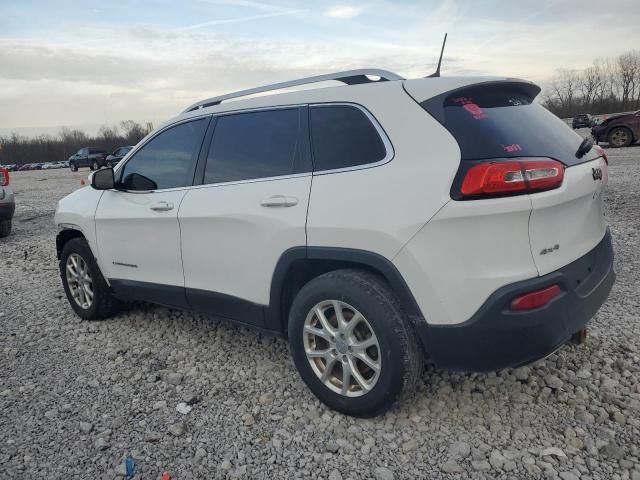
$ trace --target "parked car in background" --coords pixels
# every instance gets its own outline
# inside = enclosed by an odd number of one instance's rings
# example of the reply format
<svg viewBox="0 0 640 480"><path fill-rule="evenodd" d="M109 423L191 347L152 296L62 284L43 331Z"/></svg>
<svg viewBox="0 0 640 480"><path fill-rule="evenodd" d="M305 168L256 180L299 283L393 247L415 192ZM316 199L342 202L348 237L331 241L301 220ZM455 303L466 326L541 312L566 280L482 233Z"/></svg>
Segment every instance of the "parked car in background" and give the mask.
<svg viewBox="0 0 640 480"><path fill-rule="evenodd" d="M101 166L112 167L116 165L125 155L135 147L131 146L125 146L123 147L118 147L115 151L108 155L103 165L99 165Z"/></svg>
<svg viewBox="0 0 640 480"><path fill-rule="evenodd" d="M12 226L12 220L15 210L15 201L14 194L10 186L10 177L9 170L5 168L0 168L0 237L4 237L10 234Z"/></svg>
<svg viewBox="0 0 640 480"><path fill-rule="evenodd" d="M59 161L57 162L47 162L43 164L42 169L57 169L64 168L67 166L65 162Z"/></svg>
<svg viewBox="0 0 640 480"><path fill-rule="evenodd" d="M17 168L17 171L26 171L35 169L35 167L37 164L32 163L28 163L23 165L22 165Z"/></svg>
<svg viewBox="0 0 640 480"><path fill-rule="evenodd" d="M436 367L485 371L518 366L545 357L581 332L606 299L614 281L612 240L602 211L608 164L604 152L534 101L541 88L530 82L508 78L424 78L408 80L382 70L359 70L318 76L207 99L192 105L150 135L116 166L92 173L91 188L81 188L58 202L54 221L60 229L56 242L62 284L71 308L83 319L101 319L115 314L119 299L136 299L227 318L287 337L295 364L303 380L322 402L341 412L359 416L379 415L415 386L422 373L424 353ZM251 98L240 97L327 80L341 81L349 86L311 89Z"/></svg>
<svg viewBox="0 0 640 480"><path fill-rule="evenodd" d="M579 114L574 116L572 122L572 129L584 128L588 128L593 125L593 121L590 115L586 114Z"/></svg>
<svg viewBox="0 0 640 480"><path fill-rule="evenodd" d="M106 149L98 147L86 147L82 148L68 159L70 171L76 171L82 167L88 167L92 170L97 170L106 159L107 155Z"/></svg>
<svg viewBox="0 0 640 480"><path fill-rule="evenodd" d="M625 147L640 139L640 110L635 112L626 114L611 116L602 121L600 124L593 126L592 131L593 136L597 142L608 142L609 146L614 147Z"/></svg>
<svg viewBox="0 0 640 480"><path fill-rule="evenodd" d="M15 164L8 164L4 165L0 165L0 168L4 168L11 172L12 171L16 171L17 169L17 165Z"/></svg>

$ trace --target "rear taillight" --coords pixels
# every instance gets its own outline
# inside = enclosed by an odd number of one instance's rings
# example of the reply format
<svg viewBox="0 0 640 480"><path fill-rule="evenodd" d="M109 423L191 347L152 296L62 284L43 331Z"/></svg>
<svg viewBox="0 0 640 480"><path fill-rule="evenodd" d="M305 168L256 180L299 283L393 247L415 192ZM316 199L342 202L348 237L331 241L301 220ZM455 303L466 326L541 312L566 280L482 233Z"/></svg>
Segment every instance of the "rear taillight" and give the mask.
<svg viewBox="0 0 640 480"><path fill-rule="evenodd" d="M557 284L545 288L527 293L514 298L511 303L511 310L518 311L530 310L540 308L548 303L562 292L561 288Z"/></svg>
<svg viewBox="0 0 640 480"><path fill-rule="evenodd" d="M457 190L455 184L452 190L452 197L457 200L516 195L531 193L554 189L561 186L564 175L564 165L560 162L552 159L526 158L516 158L518 159L491 160L476 162L467 167L463 162L462 179Z"/></svg>
<svg viewBox="0 0 640 480"><path fill-rule="evenodd" d="M0 186L8 186L10 182L10 177L9 170L5 168L0 168Z"/></svg>
<svg viewBox="0 0 640 480"><path fill-rule="evenodd" d="M602 147L598 145L594 146L594 147L598 153L604 160L607 165L609 164L607 155L606 154L606 153Z"/></svg>

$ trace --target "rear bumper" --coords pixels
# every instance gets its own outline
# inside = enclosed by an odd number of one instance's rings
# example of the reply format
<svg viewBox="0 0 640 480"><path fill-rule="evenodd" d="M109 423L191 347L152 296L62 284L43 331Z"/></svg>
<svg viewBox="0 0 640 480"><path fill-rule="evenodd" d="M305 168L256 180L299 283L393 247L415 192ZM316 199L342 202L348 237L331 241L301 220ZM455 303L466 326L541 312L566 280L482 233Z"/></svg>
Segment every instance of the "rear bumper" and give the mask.
<svg viewBox="0 0 640 480"><path fill-rule="evenodd" d="M13 192L9 188L5 187L0 187L0 189L5 190L2 192L0 192L0 219L12 219L14 215L15 209L15 201Z"/></svg>
<svg viewBox="0 0 640 480"><path fill-rule="evenodd" d="M438 367L467 371L487 371L523 365L544 357L558 348L584 327L606 300L615 280L613 265L613 251L610 233L608 229L601 242L587 254L559 270L543 276L505 286L494 292L472 318L461 324L453 325L430 325L424 321L418 325L418 332L426 352ZM510 302L518 295L549 286L559 284L563 292L543 307L525 312L510 311Z"/></svg>

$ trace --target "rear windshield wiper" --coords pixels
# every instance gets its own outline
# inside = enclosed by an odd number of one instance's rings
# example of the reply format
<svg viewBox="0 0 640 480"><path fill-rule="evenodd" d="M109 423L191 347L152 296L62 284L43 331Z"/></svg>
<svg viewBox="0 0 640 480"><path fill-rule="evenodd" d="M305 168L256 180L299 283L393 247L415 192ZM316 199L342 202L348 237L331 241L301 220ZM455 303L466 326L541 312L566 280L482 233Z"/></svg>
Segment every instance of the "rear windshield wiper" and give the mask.
<svg viewBox="0 0 640 480"><path fill-rule="evenodd" d="M588 138L584 138L575 154L575 156L579 159L583 157L586 153L590 151L593 146L593 142L592 139L587 137Z"/></svg>

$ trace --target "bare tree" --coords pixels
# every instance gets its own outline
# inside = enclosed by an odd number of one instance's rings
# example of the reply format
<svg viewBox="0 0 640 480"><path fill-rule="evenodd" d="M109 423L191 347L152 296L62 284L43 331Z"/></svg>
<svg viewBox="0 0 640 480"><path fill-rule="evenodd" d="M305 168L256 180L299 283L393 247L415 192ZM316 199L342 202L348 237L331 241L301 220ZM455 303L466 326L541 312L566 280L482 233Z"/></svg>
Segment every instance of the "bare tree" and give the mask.
<svg viewBox="0 0 640 480"><path fill-rule="evenodd" d="M617 60L618 71L617 76L621 92L621 98L623 111L635 106L635 94L636 86L640 79L640 55L636 52L628 52L619 56Z"/></svg>

